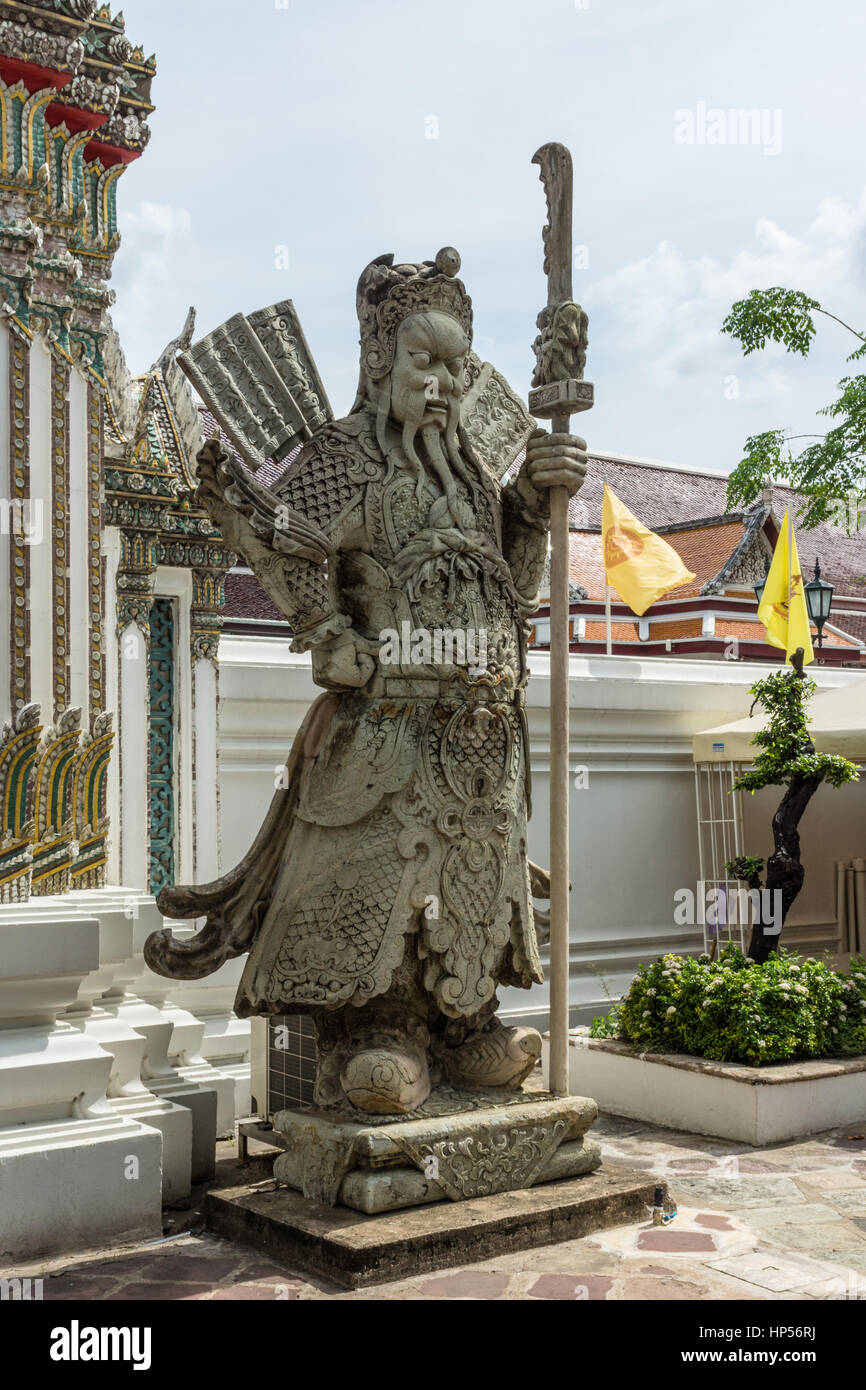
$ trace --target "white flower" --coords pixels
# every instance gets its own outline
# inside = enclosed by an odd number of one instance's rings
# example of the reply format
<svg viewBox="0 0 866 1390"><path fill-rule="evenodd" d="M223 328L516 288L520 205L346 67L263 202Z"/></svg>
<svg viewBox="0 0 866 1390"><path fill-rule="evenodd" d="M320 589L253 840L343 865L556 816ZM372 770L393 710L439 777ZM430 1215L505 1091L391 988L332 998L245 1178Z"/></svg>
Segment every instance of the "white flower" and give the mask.
<svg viewBox="0 0 866 1390"><path fill-rule="evenodd" d="M796 965L791 965L789 968L789 972L793 974L800 972L800 967Z"/></svg>
<svg viewBox="0 0 866 1390"><path fill-rule="evenodd" d="M651 1013L649 1010L645 1010L642 1016L643 1018L647 1018L651 1017Z"/></svg>
<svg viewBox="0 0 866 1390"><path fill-rule="evenodd" d="M779 986L779 990L787 992L791 989L791 985L787 982L782 981Z"/></svg>
<svg viewBox="0 0 866 1390"><path fill-rule="evenodd" d="M649 988L646 992L648 997L653 997L657 994L657 990L654 988Z"/></svg>
<svg viewBox="0 0 866 1390"><path fill-rule="evenodd" d="M838 1011L843 1014L847 1013L847 1007L840 1004L838 1007Z"/></svg>
<svg viewBox="0 0 866 1390"><path fill-rule="evenodd" d="M668 1016L672 1015L676 1013L676 1008L673 1006L671 1006L665 1011Z"/></svg>
<svg viewBox="0 0 866 1390"><path fill-rule="evenodd" d="M794 991L804 996L808 996L808 989L804 986L798 984L794 986Z"/></svg>

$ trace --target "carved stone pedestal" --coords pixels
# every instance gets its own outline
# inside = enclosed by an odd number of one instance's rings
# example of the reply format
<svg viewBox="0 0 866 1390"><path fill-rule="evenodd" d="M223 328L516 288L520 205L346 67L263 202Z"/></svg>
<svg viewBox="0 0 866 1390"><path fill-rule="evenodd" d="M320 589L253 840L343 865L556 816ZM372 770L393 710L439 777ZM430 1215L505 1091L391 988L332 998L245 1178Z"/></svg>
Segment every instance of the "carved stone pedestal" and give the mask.
<svg viewBox="0 0 866 1390"><path fill-rule="evenodd" d="M415 1117L343 1117L319 1111L282 1111L274 1119L274 1130L285 1150L275 1161L274 1177L310 1199L329 1205L338 1204L371 1214L447 1200L455 1202L531 1187L540 1182L579 1176L593 1171L602 1162L598 1146L584 1137L598 1115L595 1102L585 1098L554 1099L546 1093L513 1092L504 1104L501 1093L437 1091Z"/></svg>

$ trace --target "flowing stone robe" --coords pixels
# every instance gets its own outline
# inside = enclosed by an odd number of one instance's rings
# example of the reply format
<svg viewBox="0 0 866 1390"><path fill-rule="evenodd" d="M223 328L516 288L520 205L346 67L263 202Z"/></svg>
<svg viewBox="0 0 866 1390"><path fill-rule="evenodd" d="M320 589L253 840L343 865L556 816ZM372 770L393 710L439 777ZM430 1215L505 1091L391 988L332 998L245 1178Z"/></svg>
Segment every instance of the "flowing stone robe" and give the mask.
<svg viewBox="0 0 866 1390"><path fill-rule="evenodd" d="M531 512L520 494L473 455L467 436L460 430L464 479L457 479L460 525L456 525L435 482L418 479L398 446L383 459L372 412L367 408L327 426L303 450L271 492L286 529L248 543L246 560L293 626L295 651L313 650L314 677L324 685L319 645L351 627L375 660L375 673L361 690L336 689L317 700L298 735L288 765L288 787L278 792L263 830L241 870L224 880L223 907L238 934L254 938L235 1004L240 1015L329 1010L385 997L409 960L433 1006L448 1020L490 1016L498 984L527 987L541 981L528 864L529 765L525 707L527 619L534 610L547 550L547 514ZM418 630L487 633L486 671L434 659L432 665L381 661L382 633Z"/></svg>

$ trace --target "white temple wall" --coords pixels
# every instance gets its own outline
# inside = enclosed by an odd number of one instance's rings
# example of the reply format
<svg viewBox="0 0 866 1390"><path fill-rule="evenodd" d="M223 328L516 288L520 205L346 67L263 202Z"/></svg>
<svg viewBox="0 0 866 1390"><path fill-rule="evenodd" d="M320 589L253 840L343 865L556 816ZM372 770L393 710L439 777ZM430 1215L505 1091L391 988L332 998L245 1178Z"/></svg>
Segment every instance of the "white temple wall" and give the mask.
<svg viewBox="0 0 866 1390"><path fill-rule="evenodd" d="M195 881L202 884L218 878L219 862L220 822L219 791L215 770L218 765L218 722L219 677L218 668L207 659L196 659L192 665L193 699L194 812L193 817L194 841Z"/></svg>
<svg viewBox="0 0 866 1390"><path fill-rule="evenodd" d="M674 926L674 891L697 884L698 864L692 737L695 732L747 715L750 705L749 685L775 668L713 661L572 656L571 667L571 860L572 1014L576 1022L607 1010L606 988L617 997L639 964L666 950L694 949L701 941L700 927ZM312 681L309 658L292 655L283 639L224 636L221 646L220 777L222 812L222 873L232 868L249 849L274 793L276 776L317 688ZM857 845L866 853L866 780L846 793L822 788L820 808L805 825L804 846L809 888L792 924L832 912L836 847ZM549 669L547 654L534 654L528 697L534 812L530 827L530 856L541 865L548 863ZM529 991L507 990L501 995L504 1014L544 1022L547 1006L546 985ZM750 802L745 838L749 852L766 854L774 792ZM863 678L857 672L812 670L820 689Z"/></svg>

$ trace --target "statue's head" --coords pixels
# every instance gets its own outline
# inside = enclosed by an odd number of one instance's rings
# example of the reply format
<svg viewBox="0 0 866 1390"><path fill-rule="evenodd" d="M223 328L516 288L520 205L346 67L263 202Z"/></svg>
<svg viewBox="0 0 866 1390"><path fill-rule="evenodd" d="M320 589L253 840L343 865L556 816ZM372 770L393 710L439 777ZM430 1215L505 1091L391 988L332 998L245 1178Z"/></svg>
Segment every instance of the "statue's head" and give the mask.
<svg viewBox="0 0 866 1390"><path fill-rule="evenodd" d="M437 431L455 444L460 418L460 401L465 389L465 367L472 340L472 303L457 275L461 260L454 248L444 248L432 263L393 266L393 254L380 257L367 267L359 280L357 302L361 333L361 381L357 406L365 403L376 410L380 442L384 441L384 427L389 421L401 430L404 442L414 448L415 437Z"/></svg>

